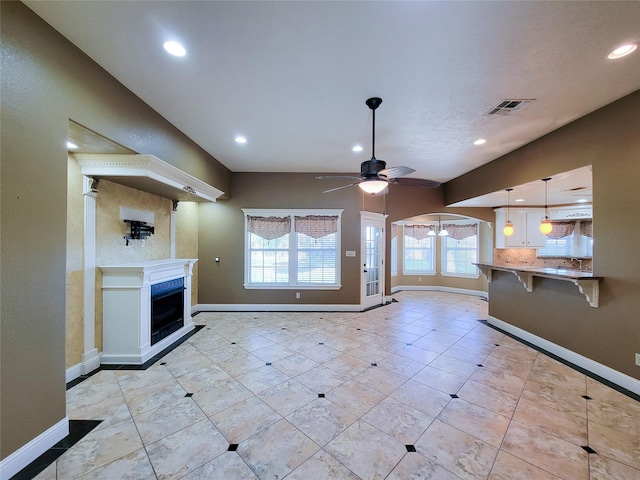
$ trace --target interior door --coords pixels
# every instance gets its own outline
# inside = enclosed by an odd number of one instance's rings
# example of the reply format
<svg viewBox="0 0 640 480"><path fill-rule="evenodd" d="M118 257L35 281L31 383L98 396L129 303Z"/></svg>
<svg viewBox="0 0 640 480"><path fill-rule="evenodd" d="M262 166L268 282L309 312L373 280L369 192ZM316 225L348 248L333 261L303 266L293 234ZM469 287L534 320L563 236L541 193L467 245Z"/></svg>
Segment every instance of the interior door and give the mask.
<svg viewBox="0 0 640 480"><path fill-rule="evenodd" d="M361 212L361 265L362 269L361 278L361 308L364 310L384 303L384 284L385 274L384 270L385 238L384 230L385 222L385 216L381 214L366 212Z"/></svg>

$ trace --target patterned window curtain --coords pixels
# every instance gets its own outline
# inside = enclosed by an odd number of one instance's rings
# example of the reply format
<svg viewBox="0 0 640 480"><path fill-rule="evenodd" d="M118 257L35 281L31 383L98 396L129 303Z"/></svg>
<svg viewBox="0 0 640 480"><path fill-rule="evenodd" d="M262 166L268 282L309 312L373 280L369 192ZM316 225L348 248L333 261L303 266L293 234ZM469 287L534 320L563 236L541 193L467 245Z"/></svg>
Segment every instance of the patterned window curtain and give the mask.
<svg viewBox="0 0 640 480"><path fill-rule="evenodd" d="M404 228L404 234L417 240L421 240L428 237L428 231L435 231L435 225L429 225L417 224L415 225L406 225Z"/></svg>
<svg viewBox="0 0 640 480"><path fill-rule="evenodd" d="M584 220L580 222L580 234L587 237L592 238L593 236L593 224L591 220L587 221Z"/></svg>
<svg viewBox="0 0 640 480"><path fill-rule="evenodd" d="M338 216L319 216L312 215L303 217L295 216L295 232L304 234L316 239L338 232L337 231Z"/></svg>
<svg viewBox="0 0 640 480"><path fill-rule="evenodd" d="M566 237L572 235L574 231L576 223L575 221L552 221L552 230L547 236L548 238L553 239L558 239Z"/></svg>
<svg viewBox="0 0 640 480"><path fill-rule="evenodd" d="M449 237L453 238L457 240L462 240L477 234L477 224L465 224L461 225L457 224L443 224L443 229L446 229L449 234Z"/></svg>
<svg viewBox="0 0 640 480"><path fill-rule="evenodd" d="M283 236L290 233L291 229L291 219L289 216L285 217L268 217L248 216L248 231L265 239L266 240L272 240Z"/></svg>

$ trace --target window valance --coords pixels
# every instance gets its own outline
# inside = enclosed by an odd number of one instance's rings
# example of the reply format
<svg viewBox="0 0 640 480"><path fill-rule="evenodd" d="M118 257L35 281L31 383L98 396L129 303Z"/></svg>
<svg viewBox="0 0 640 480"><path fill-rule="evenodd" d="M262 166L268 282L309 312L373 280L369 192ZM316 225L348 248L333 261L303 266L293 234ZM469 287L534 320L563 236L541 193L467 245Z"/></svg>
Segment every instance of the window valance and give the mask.
<svg viewBox="0 0 640 480"><path fill-rule="evenodd" d="M472 236L477 235L477 230L478 225L474 223L475 224L443 224L443 228L447 230L449 237L453 238L457 240L462 240Z"/></svg>
<svg viewBox="0 0 640 480"><path fill-rule="evenodd" d="M575 229L576 221L551 221L552 226L552 230L547 236L548 238L553 239L558 239L566 237L572 235Z"/></svg>
<svg viewBox="0 0 640 480"><path fill-rule="evenodd" d="M302 233L316 239L338 232L338 216L326 216L311 215L307 216L295 216L295 233Z"/></svg>
<svg viewBox="0 0 640 480"><path fill-rule="evenodd" d="M291 216L281 217L269 217L247 216L247 231L267 240L272 240L281 237L290 233L291 229Z"/></svg>
<svg viewBox="0 0 640 480"><path fill-rule="evenodd" d="M421 240L428 237L429 231L435 231L435 225L414 224L416 225L405 225L404 230L404 234L417 240Z"/></svg>

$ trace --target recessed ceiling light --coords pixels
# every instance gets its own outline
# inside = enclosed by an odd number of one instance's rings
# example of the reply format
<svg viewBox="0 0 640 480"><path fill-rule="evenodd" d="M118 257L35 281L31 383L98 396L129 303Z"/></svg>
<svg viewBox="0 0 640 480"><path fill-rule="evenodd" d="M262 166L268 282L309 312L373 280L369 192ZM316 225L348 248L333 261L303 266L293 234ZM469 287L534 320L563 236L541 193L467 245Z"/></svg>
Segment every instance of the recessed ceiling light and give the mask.
<svg viewBox="0 0 640 480"><path fill-rule="evenodd" d="M484 139L480 138L473 142L474 145L482 145L486 143L486 139Z"/></svg>
<svg viewBox="0 0 640 480"><path fill-rule="evenodd" d="M248 140L244 137L242 136L238 136L235 138L235 142L241 144L245 144L247 141Z"/></svg>
<svg viewBox="0 0 640 480"><path fill-rule="evenodd" d="M352 149L353 152L359 152L363 151L363 147L359 145L355 145Z"/></svg>
<svg viewBox="0 0 640 480"><path fill-rule="evenodd" d="M70 149L75 149L80 148L77 145L69 141L67 141L67 148Z"/></svg>
<svg viewBox="0 0 640 480"><path fill-rule="evenodd" d="M523 198L519 198L514 200L516 201L514 202L523 202L526 200Z"/></svg>
<svg viewBox="0 0 640 480"><path fill-rule="evenodd" d="M583 199L579 199L575 202L580 203L587 203L588 201L588 199L587 199L581 198Z"/></svg>
<svg viewBox="0 0 640 480"><path fill-rule="evenodd" d="M172 41L168 41L163 44L165 50L172 55L180 57L186 55L186 51L184 47L180 44L178 42Z"/></svg>
<svg viewBox="0 0 640 480"><path fill-rule="evenodd" d="M631 43L622 45L614 50L609 54L607 58L612 59L616 59L621 58L628 55L632 53L637 49L638 45L637 43Z"/></svg>

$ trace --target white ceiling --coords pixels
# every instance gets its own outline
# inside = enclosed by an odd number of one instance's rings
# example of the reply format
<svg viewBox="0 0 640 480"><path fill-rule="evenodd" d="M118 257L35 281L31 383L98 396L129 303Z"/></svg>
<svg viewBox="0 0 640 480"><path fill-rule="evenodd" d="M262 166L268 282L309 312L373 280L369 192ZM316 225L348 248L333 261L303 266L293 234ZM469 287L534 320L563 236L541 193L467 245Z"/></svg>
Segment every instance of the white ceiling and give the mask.
<svg viewBox="0 0 640 480"><path fill-rule="evenodd" d="M364 102L374 95L384 99L376 114L376 157L393 166L408 165L417 171L410 176L445 182L488 162L640 88L640 52L616 61L606 59L608 53L623 42L640 42L640 1L410 2L133 1L24 1L27 5L148 104L233 172L286 172L359 173L359 163L371 157L371 112ZM483 115L504 99L536 99L531 105L508 117ZM181 41L189 53L180 59L167 55L161 45L167 40ZM233 139L241 133L249 142L239 146ZM355 143L365 147L361 154L350 151ZM486 145L473 146L474 139L487 138Z"/></svg>

